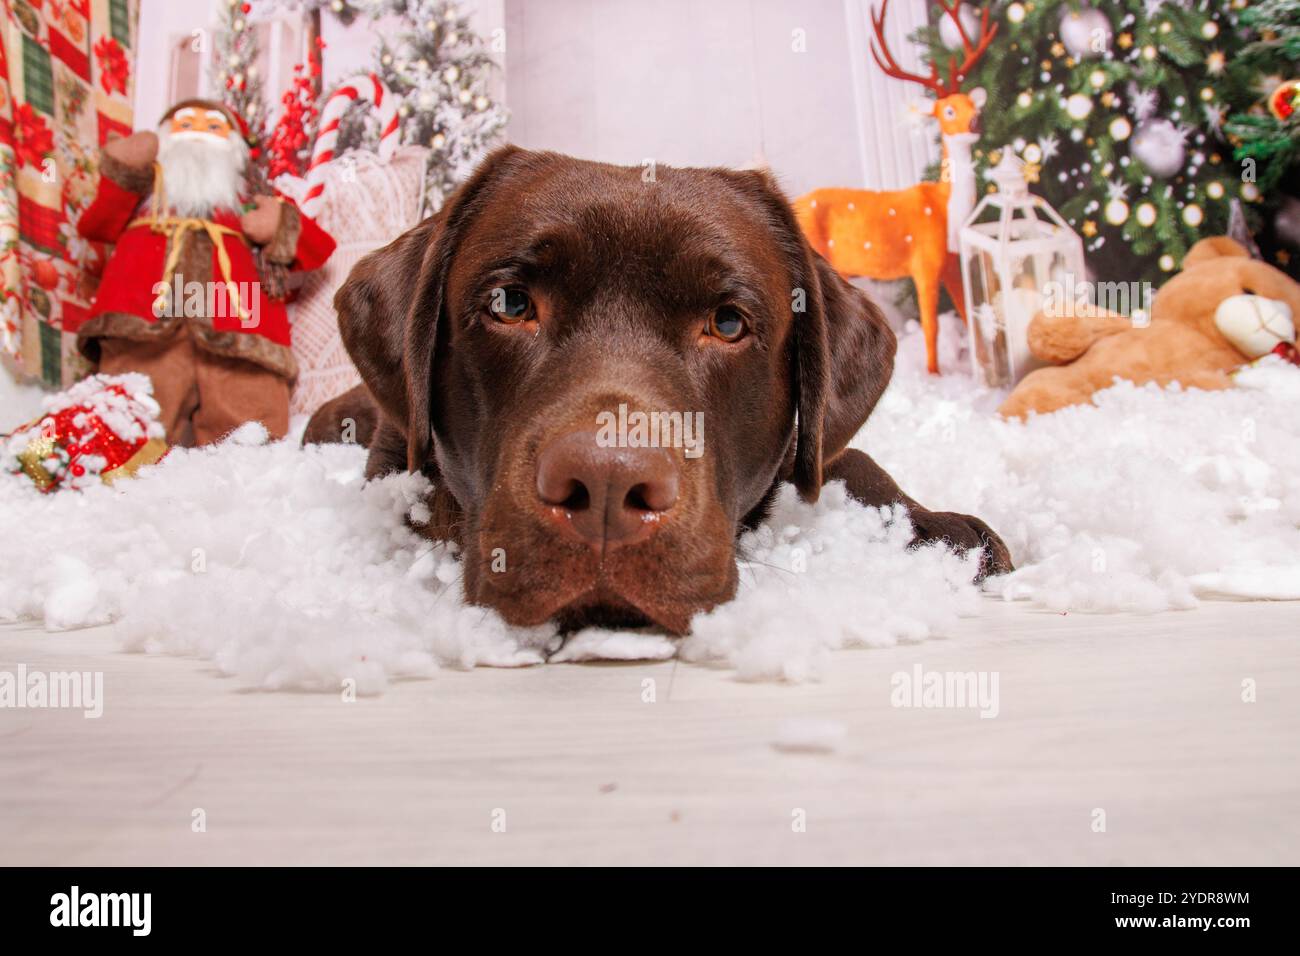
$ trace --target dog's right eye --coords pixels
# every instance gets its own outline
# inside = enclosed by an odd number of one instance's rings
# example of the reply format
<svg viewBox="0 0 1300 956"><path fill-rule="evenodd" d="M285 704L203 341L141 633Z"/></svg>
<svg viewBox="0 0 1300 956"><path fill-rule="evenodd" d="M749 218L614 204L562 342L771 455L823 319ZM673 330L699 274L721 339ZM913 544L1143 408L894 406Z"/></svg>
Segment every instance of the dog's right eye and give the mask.
<svg viewBox="0 0 1300 956"><path fill-rule="evenodd" d="M496 320L510 324L515 324L531 318L534 310L532 300L524 290L517 288L500 288L493 290L489 303L489 311Z"/></svg>

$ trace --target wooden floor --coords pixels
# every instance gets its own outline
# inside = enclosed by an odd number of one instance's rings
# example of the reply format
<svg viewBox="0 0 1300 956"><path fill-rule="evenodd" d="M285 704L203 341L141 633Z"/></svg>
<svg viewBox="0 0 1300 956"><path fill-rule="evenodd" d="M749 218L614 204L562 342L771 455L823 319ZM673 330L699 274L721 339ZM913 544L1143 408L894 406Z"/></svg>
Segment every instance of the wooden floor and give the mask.
<svg viewBox="0 0 1300 956"><path fill-rule="evenodd" d="M399 683L380 697L346 703L334 695L248 692L199 661L118 653L109 628L53 635L26 628L0 629L0 670L103 670L106 705L99 721L73 711L0 709L0 863L81 864L611 863L616 864L1296 864L1300 855L1300 604L1220 604L1154 617L1054 615L993 602L949 639L893 649L841 652L824 683L796 686L739 683L726 671L683 664L559 665L514 671L443 672L434 679ZM966 710L891 707L891 675L918 665L929 671L998 672L1000 713L992 720ZM783 747L802 735L822 747L816 753ZM1257 703L1241 701L1246 679L1255 681ZM206 816L206 832L192 832L196 808ZM1105 813L1105 832L1093 832L1098 809Z"/></svg>

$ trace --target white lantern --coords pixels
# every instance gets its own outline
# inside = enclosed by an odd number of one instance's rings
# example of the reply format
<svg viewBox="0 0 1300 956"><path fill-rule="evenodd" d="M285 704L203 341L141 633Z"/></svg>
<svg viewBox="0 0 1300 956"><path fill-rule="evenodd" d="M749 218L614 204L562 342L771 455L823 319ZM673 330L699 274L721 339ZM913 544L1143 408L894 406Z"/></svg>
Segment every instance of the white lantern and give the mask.
<svg viewBox="0 0 1300 956"><path fill-rule="evenodd" d="M1008 146L991 174L998 190L984 196L962 226L958 238L973 369L976 379L994 388L1013 387L1026 373L1041 365L1029 351L1027 337L1028 322L1051 300L1069 304L1089 299L1082 242L1062 218L1044 199L1030 193L1023 173L1023 163Z"/></svg>

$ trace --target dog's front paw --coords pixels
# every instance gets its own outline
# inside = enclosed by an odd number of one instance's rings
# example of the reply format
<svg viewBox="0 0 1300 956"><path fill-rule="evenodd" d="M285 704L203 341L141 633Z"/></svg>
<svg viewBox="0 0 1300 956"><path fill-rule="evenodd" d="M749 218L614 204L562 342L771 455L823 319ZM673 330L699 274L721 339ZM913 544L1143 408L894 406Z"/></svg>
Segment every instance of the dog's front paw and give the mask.
<svg viewBox="0 0 1300 956"><path fill-rule="evenodd" d="M984 580L987 576L1011 572L1014 568L1008 548L998 535L982 520L973 516L951 512L934 512L917 509L910 513L916 535L912 544L941 541L951 544L960 554L972 549L983 549L976 581Z"/></svg>

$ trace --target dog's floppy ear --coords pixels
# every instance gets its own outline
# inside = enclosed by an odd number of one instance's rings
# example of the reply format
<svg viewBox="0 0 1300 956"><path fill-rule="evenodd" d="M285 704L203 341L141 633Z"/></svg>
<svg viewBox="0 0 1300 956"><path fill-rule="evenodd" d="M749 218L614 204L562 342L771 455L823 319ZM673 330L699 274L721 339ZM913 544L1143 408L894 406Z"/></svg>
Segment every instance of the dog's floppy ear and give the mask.
<svg viewBox="0 0 1300 956"><path fill-rule="evenodd" d="M447 276L462 232L479 207L484 192L516 155L525 151L506 145L487 156L470 179L448 198L441 210L381 249L361 258L333 299L343 342L365 383L386 415L406 432L408 470L418 471L429 457L431 377Z"/></svg>
<svg viewBox="0 0 1300 956"><path fill-rule="evenodd" d="M891 378L897 341L880 310L865 293L848 283L809 245L783 192L766 171L723 171L735 187L761 204L786 255L793 285L792 294L797 429L794 467L791 479L805 500L816 501L821 490L823 465L841 452L866 420Z"/></svg>
<svg viewBox="0 0 1300 956"><path fill-rule="evenodd" d="M865 423L891 379L897 340L879 308L866 293L850 284L800 236L809 276L806 314L794 316L798 390L798 421L793 482L805 501L816 501L821 490L823 464L838 455Z"/></svg>

